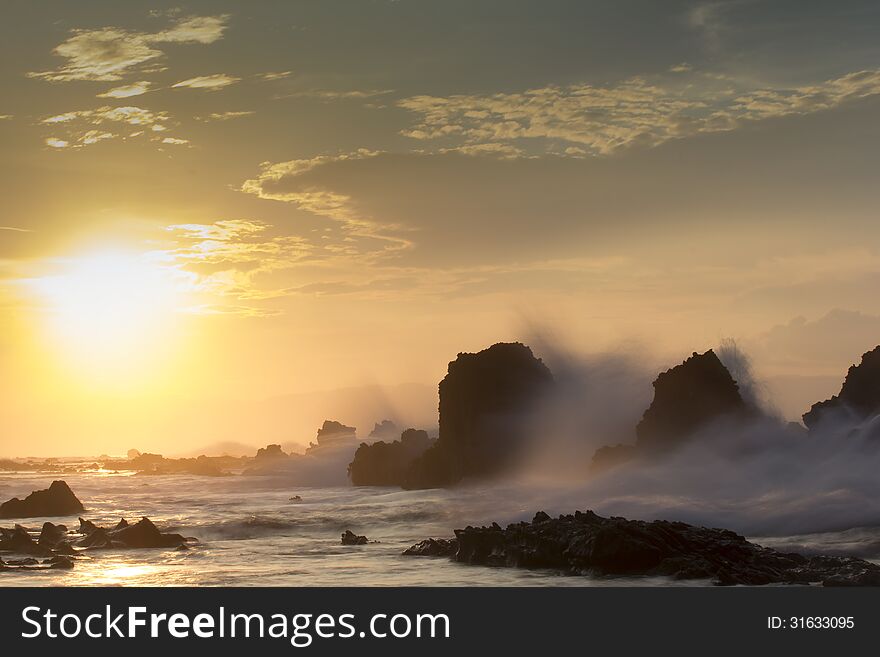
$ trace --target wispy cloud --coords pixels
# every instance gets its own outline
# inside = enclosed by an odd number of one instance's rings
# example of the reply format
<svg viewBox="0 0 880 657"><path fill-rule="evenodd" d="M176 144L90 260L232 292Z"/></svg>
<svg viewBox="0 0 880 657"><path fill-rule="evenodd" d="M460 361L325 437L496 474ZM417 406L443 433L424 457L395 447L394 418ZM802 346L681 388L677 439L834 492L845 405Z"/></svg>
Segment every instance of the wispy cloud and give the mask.
<svg viewBox="0 0 880 657"><path fill-rule="evenodd" d="M240 78L221 73L212 75L195 77L173 84L171 88L185 88L202 89L214 91L230 86L240 81Z"/></svg>
<svg viewBox="0 0 880 657"><path fill-rule="evenodd" d="M107 27L91 30L75 30L69 38L54 49L54 54L67 60L65 64L54 70L28 73L30 77L38 78L53 82L62 82L79 80L98 81L118 81L126 74L162 57L165 53L157 47L169 43L196 44L210 44L222 38L228 20L227 16L191 17L177 19L168 29L153 33L130 31L115 27Z"/></svg>
<svg viewBox="0 0 880 657"><path fill-rule="evenodd" d="M205 116L196 117L196 119L203 122L220 121L225 121L237 118L248 116L255 114L255 111L249 110L247 111L229 111L212 113Z"/></svg>
<svg viewBox="0 0 880 657"><path fill-rule="evenodd" d="M55 148L80 147L90 145L120 136L119 132L113 132L100 128L108 124L114 124L118 126L132 126L139 129L129 133L127 137L138 137L152 133L157 141L163 139L155 133L164 133L167 129L166 125L170 120L170 116L165 112L157 112L134 106L113 107L105 106L92 110L78 110L51 116L42 120L43 124L53 126L54 132L62 128L67 132L60 138L57 133L46 139L45 143Z"/></svg>
<svg viewBox="0 0 880 657"><path fill-rule="evenodd" d="M605 155L635 144L654 146L670 140L697 134L733 130L744 122L811 113L836 107L851 100L880 94L880 70L859 71L814 84L788 88L752 88L679 68L673 78L665 77L649 80L637 77L606 87L585 84L542 87L521 92L486 95L418 96L400 100L398 105L420 116L416 125L404 131L403 135L426 142L438 141L447 149L457 148L465 152L479 146L505 144L544 148L538 151L566 155L572 147L582 149L586 154Z"/></svg>
<svg viewBox="0 0 880 657"><path fill-rule="evenodd" d="M392 90L326 90L316 89L299 91L276 97L279 98L309 98L326 101L349 100L360 100L383 96L395 92Z"/></svg>
<svg viewBox="0 0 880 657"><path fill-rule="evenodd" d="M114 98L119 99L142 95L146 93L150 90L151 83L147 81L139 81L132 84L116 87L96 96L100 98Z"/></svg>
<svg viewBox="0 0 880 657"><path fill-rule="evenodd" d="M257 76L264 81L273 81L288 78L293 72L288 70L289 71L272 72L268 72L262 73Z"/></svg>
<svg viewBox="0 0 880 657"><path fill-rule="evenodd" d="M18 227L10 226L0 226L0 230L16 232L28 233L33 232L32 230Z"/></svg>

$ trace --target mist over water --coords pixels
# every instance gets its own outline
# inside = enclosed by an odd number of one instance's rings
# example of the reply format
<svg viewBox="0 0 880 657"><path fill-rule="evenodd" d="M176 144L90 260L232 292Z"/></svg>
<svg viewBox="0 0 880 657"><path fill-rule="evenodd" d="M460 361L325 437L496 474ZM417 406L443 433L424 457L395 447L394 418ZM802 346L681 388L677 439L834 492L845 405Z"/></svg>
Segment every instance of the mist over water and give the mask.
<svg viewBox="0 0 880 657"><path fill-rule="evenodd" d="M554 373L558 387L551 399L543 401L532 418L530 448L513 483L516 507L530 500L532 509L564 514L578 508L639 519L665 519L728 528L747 535L778 536L842 530L880 525L880 427L878 418L870 419L856 429L842 420L828 422L812 433L780 419L763 385L755 378L749 359L732 341L725 341L715 351L737 381L746 403L761 411L751 423L721 421L705 426L670 453L645 455L639 459L602 471L590 470L589 462L596 449L604 445L635 444L635 427L651 400L651 383L658 371L649 357L622 352L580 357L545 343L540 352Z"/></svg>

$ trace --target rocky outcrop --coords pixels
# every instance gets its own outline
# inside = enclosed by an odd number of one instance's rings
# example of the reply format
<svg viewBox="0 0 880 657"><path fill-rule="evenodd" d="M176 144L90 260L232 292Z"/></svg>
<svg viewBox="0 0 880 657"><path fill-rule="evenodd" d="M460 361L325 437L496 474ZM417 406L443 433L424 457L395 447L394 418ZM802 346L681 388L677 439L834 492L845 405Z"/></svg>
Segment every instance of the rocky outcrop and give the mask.
<svg viewBox="0 0 880 657"><path fill-rule="evenodd" d="M346 530L341 536L341 545L364 545L368 543L367 537L362 535L357 535L350 531L351 530Z"/></svg>
<svg viewBox="0 0 880 657"><path fill-rule="evenodd" d="M255 460L262 460L283 458L287 458L288 454L283 451L280 444L270 444L263 448L259 448L255 456Z"/></svg>
<svg viewBox="0 0 880 657"><path fill-rule="evenodd" d="M653 383L654 395L652 402L635 429L636 439L635 444L602 447L595 453L592 465L595 470L610 467L643 455L661 453L680 445L700 429L720 420L743 420L754 416L757 410L745 401L740 393L738 384L712 349L702 354L696 352L682 363L660 374Z"/></svg>
<svg viewBox="0 0 880 657"><path fill-rule="evenodd" d="M384 440L393 440L401 433L399 428L393 421L385 419L378 423L376 423L367 437L373 441Z"/></svg>
<svg viewBox="0 0 880 657"><path fill-rule="evenodd" d="M880 412L880 346L862 355L859 365L850 366L839 394L827 400L814 404L808 412L803 415L804 424L811 430L816 428L824 421L837 422L852 426Z"/></svg>
<svg viewBox="0 0 880 657"><path fill-rule="evenodd" d="M80 527L83 537L76 542L77 547L96 548L168 548L186 546L191 540L179 534L169 533L163 533L147 518L143 518L135 524L131 524L123 520L112 529L104 529L88 521L80 519Z"/></svg>
<svg viewBox="0 0 880 657"><path fill-rule="evenodd" d="M305 451L305 455L321 455L322 452L338 450L341 447L355 446L356 442L356 428L348 426L336 421L329 420L325 420L321 428L318 429L315 442L310 442L309 447Z"/></svg>
<svg viewBox="0 0 880 657"><path fill-rule="evenodd" d="M502 472L517 459L525 439L525 417L532 407L551 387L553 380L550 371L542 361L534 356L530 348L520 343L498 343L478 353L461 353L448 367L448 372L439 385L439 437L435 444L413 463L404 481L405 488L425 488L450 486L467 477L475 478L491 476Z"/></svg>
<svg viewBox="0 0 880 657"><path fill-rule="evenodd" d="M512 524L505 529L496 524L484 527L455 530L456 539L423 541L403 553L409 556L450 556L455 561L486 566L554 569L570 575L615 576L666 576L685 580L708 579L719 585L759 585L779 583L821 583L826 586L880 586L880 566L857 558L841 557L808 557L761 547L728 530L698 527L679 522L657 521L652 522L634 521L617 517L605 518L588 511L553 518L540 511L532 521Z"/></svg>
<svg viewBox="0 0 880 657"><path fill-rule="evenodd" d="M401 486L412 463L430 447L432 442L426 431L409 428L402 433L399 440L388 443L381 440L372 444L361 443L348 467L348 473L353 486Z"/></svg>
<svg viewBox="0 0 880 657"><path fill-rule="evenodd" d="M654 399L636 428L637 443L641 449L663 449L685 438L706 424L726 416L733 417L746 415L749 411L739 391L737 383L713 351L709 350L703 354L695 353L680 365L660 374L654 382Z"/></svg>
<svg viewBox="0 0 880 657"><path fill-rule="evenodd" d="M67 516L83 512L84 508L65 481L57 480L52 482L49 488L32 492L24 500L14 498L0 505L0 518L17 518Z"/></svg>
<svg viewBox="0 0 880 657"><path fill-rule="evenodd" d="M110 459L104 460L103 465L104 469L123 470L132 470L141 475L170 475L189 474L203 476L225 476L229 474L229 470L242 467L248 460L226 456L216 456L210 457L203 454L197 457L179 458L167 458L159 454L141 453L136 450L131 449L127 460Z"/></svg>

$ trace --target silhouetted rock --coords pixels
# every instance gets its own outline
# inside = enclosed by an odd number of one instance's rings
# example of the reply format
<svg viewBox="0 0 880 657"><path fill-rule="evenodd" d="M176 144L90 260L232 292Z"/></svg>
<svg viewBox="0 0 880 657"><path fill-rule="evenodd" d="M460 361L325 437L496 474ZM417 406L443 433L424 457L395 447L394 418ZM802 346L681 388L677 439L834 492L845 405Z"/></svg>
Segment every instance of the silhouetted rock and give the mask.
<svg viewBox="0 0 880 657"><path fill-rule="evenodd" d="M360 486L401 486L412 463L430 447L432 442L425 430L407 429L401 435L399 440L389 443L380 440L372 444L361 443L348 467L348 473L353 485Z"/></svg>
<svg viewBox="0 0 880 657"><path fill-rule="evenodd" d="M528 347L520 343L498 343L478 353L460 353L455 361L449 363L447 374L439 385L439 437L435 444L413 463L404 482L405 488L425 488L449 486L466 477L480 478L501 473L518 458L525 439L526 416L533 406L549 389L553 381L550 371L542 361L536 358Z"/></svg>
<svg viewBox="0 0 880 657"><path fill-rule="evenodd" d="M403 554L412 556L451 555L455 561L488 566L555 569L571 575L618 576L668 576L679 579L711 579L717 584L761 585L775 583L821 583L827 586L880 586L880 566L860 559L845 557L807 557L762 547L729 530L698 527L679 522L657 521L652 522L634 521L618 517L604 518L588 511L552 518L540 511L533 521L511 524L505 530L496 524L486 527L455 530L456 539L443 542L429 539L410 548Z"/></svg>
<svg viewBox="0 0 880 657"><path fill-rule="evenodd" d="M34 491L23 500L14 498L0 505L0 518L18 518L72 515L84 511L84 507L64 481L58 480L52 482L48 489Z"/></svg>
<svg viewBox="0 0 880 657"><path fill-rule="evenodd" d="M393 440L399 436L401 432L397 425L393 421L385 419L380 423L376 423L367 437L371 439L375 440Z"/></svg>
<svg viewBox="0 0 880 657"><path fill-rule="evenodd" d="M839 394L827 400L814 404L808 412L803 415L804 424L810 429L814 429L826 420L839 422L846 425L856 424L880 412L880 346L862 355L859 365L850 366Z"/></svg>
<svg viewBox="0 0 880 657"><path fill-rule="evenodd" d="M319 456L328 452L338 451L340 448L355 447L357 442L356 435L356 429L336 421L329 420L325 420L321 428L317 429L316 442L310 442L310 446L304 451L304 455Z"/></svg>
<svg viewBox="0 0 880 657"><path fill-rule="evenodd" d="M270 444L263 448L259 448L254 459L261 460L268 459L287 458L289 455L283 452L280 444Z"/></svg>
<svg viewBox="0 0 880 657"><path fill-rule="evenodd" d="M39 544L54 547L67 536L67 527L63 525L55 525L49 521L43 524L40 535L38 540Z"/></svg>
<svg viewBox="0 0 880 657"><path fill-rule="evenodd" d="M641 449L663 449L682 440L706 424L725 416L746 415L748 409L733 378L713 351L709 350L703 354L695 353L680 365L660 374L654 382L654 399L636 428L637 442Z"/></svg>
<svg viewBox="0 0 880 657"><path fill-rule="evenodd" d="M109 530L97 526L93 523L81 519L81 532L85 535L76 543L78 547L96 548L170 548L187 544L187 539L179 534L163 533L147 518L143 518L135 524L130 524L124 519L113 528Z"/></svg>
<svg viewBox="0 0 880 657"><path fill-rule="evenodd" d="M428 538L409 548L403 552L403 556L427 556L436 557L445 556L452 557L458 552L458 543L457 539L438 539Z"/></svg>
<svg viewBox="0 0 880 657"><path fill-rule="evenodd" d="M358 535L355 534L349 530L346 530L341 536L341 543L344 545L363 545L368 543L368 540L366 536Z"/></svg>
<svg viewBox="0 0 880 657"><path fill-rule="evenodd" d="M621 445L601 447L594 455L592 465L596 469L608 468L641 456L663 452L682 444L696 432L712 423L723 419L738 420L754 417L757 411L754 406L747 404L740 393L738 384L712 349L702 354L695 353L681 364L661 373L653 383L654 395L652 402L636 427L636 445Z"/></svg>

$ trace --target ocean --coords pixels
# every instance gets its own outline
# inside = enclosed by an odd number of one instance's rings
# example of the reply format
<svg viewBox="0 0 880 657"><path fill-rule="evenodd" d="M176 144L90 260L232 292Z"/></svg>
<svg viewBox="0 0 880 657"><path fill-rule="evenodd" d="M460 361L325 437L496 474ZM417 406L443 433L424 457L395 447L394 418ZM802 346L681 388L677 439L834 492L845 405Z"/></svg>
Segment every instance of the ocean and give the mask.
<svg viewBox="0 0 880 657"><path fill-rule="evenodd" d="M527 491L520 485L465 487L448 490L404 491L398 489L355 487L309 488L289 486L282 477L233 475L224 477L181 475L147 476L124 472L95 471L59 474L0 472L0 500L48 487L53 479L65 479L86 507L84 517L102 526L114 526L122 516L130 521L149 516L161 529L197 538L200 543L189 550L84 550L72 570L0 571L0 586L552 586L635 586L706 585L710 582L682 582L664 578L600 578L564 576L551 571L492 568L454 563L444 558L404 557L401 551L427 537L452 537L452 528L530 519L548 497L546 491ZM804 550L880 559L880 528L850 528L807 535L749 537L770 547L795 547ZM19 519L26 528L37 530L45 519L77 529L77 517ZM342 546L339 535L348 529L368 537L370 544L358 546ZM1 520L0 525L12 527L16 520ZM576 508L592 508L587 499ZM574 507L547 511L572 512Z"/></svg>

